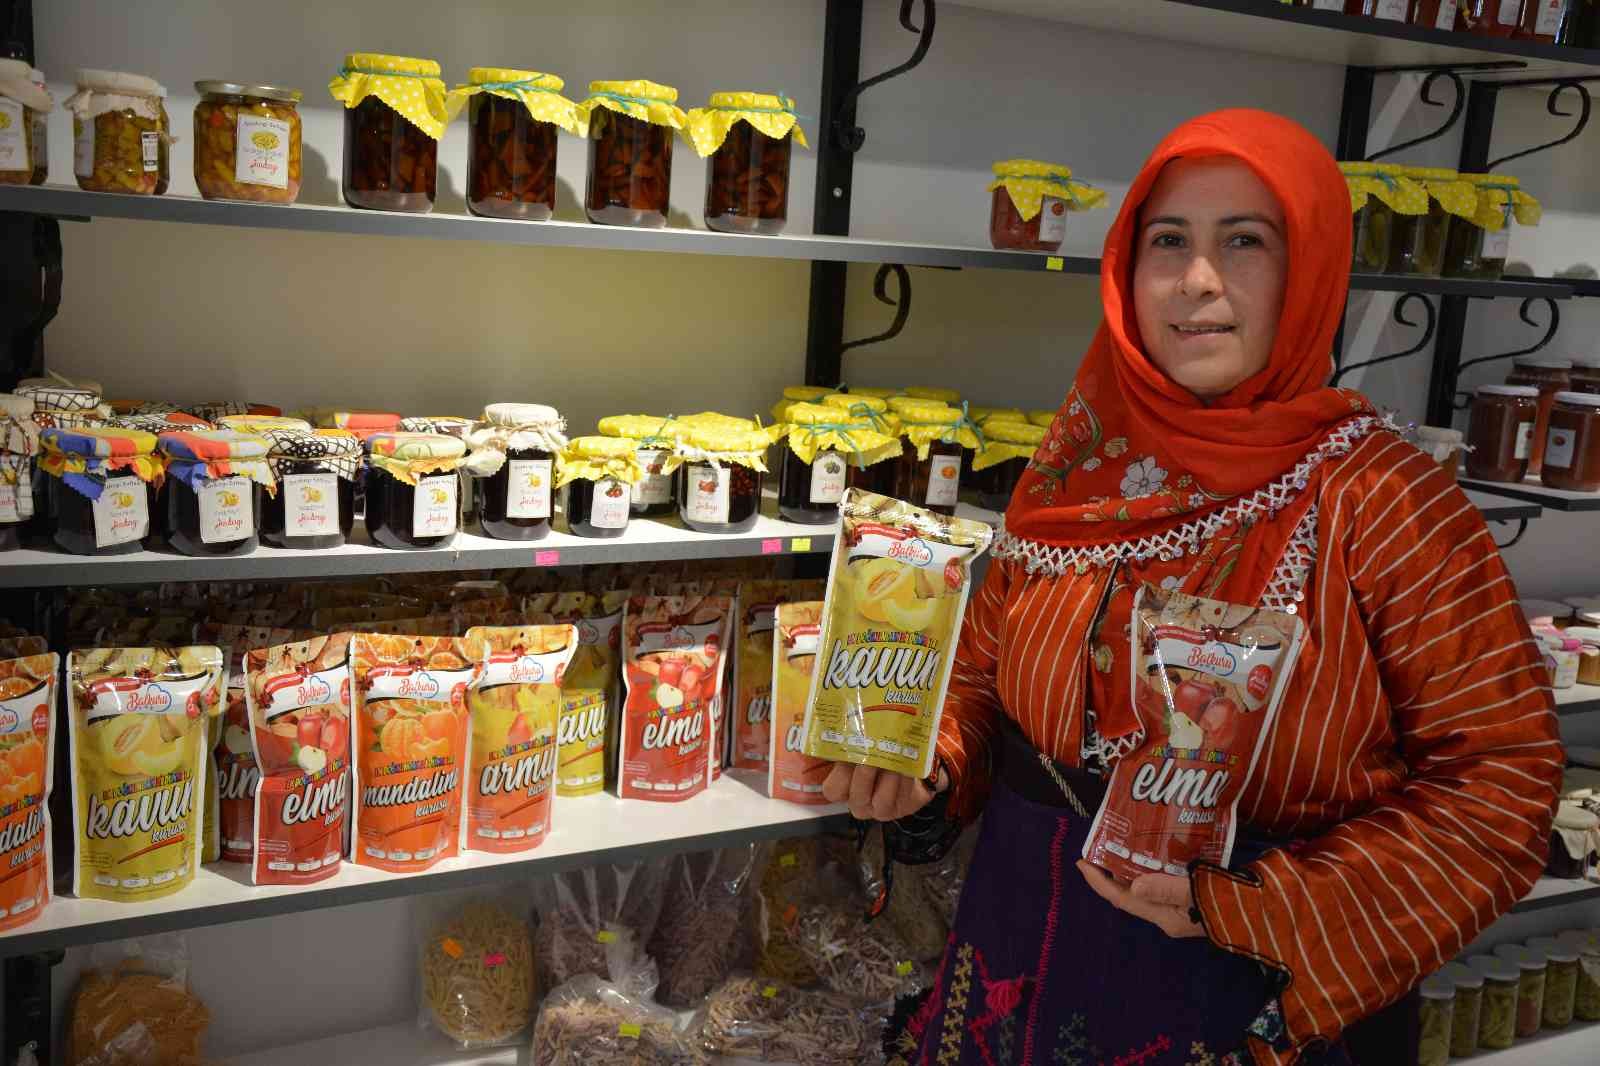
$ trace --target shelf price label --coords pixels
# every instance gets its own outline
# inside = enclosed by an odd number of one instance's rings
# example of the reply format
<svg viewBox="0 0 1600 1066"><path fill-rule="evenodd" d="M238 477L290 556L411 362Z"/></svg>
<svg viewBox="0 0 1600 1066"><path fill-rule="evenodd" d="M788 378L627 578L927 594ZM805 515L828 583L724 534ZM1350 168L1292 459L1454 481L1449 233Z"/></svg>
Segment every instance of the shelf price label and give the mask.
<svg viewBox="0 0 1600 1066"><path fill-rule="evenodd" d="M762 540L761 547L761 554L766 555L782 553L783 549L782 539L777 538L771 538Z"/></svg>
<svg viewBox="0 0 1600 1066"><path fill-rule="evenodd" d="M534 554L534 565L539 567L554 566L558 566L560 562L560 554L559 550L537 550Z"/></svg>
<svg viewBox="0 0 1600 1066"><path fill-rule="evenodd" d="M1046 269L1049 271L1059 272L1064 271L1065 261L1063 257L1057 256L1049 256L1046 261Z"/></svg>
<svg viewBox="0 0 1600 1066"><path fill-rule="evenodd" d="M799 553L810 552L812 549L812 543L811 538L793 538L791 541L791 551Z"/></svg>

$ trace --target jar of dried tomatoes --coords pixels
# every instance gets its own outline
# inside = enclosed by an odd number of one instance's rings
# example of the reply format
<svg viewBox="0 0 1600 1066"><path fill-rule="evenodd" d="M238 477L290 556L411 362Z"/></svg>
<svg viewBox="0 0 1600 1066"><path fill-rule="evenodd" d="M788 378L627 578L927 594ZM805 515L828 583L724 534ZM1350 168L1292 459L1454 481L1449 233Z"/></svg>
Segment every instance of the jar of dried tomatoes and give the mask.
<svg viewBox="0 0 1600 1066"><path fill-rule="evenodd" d="M1412 0L1408 21L1414 25L1446 31L1453 31L1457 28L1458 12L1458 0Z"/></svg>
<svg viewBox="0 0 1600 1066"><path fill-rule="evenodd" d="M780 430L734 425L731 420L722 424L706 421L689 423L677 443L672 461L677 465L677 493L680 517L686 526L700 532L723 534L744 533L754 527L759 517L766 450Z"/></svg>
<svg viewBox="0 0 1600 1066"><path fill-rule="evenodd" d="M1470 218L1451 217L1442 271L1445 277L1497 280L1502 276L1508 255L1512 221L1522 225L1537 225L1542 217L1542 207L1536 199L1522 190L1518 178L1497 174L1462 174L1461 179L1474 185L1477 197L1476 209Z"/></svg>
<svg viewBox="0 0 1600 1066"><path fill-rule="evenodd" d="M549 532L554 511L555 458L566 447L565 421L553 407L535 404L499 403L486 405L481 422L465 436L472 453L467 463L467 472L480 479L479 498L480 523L486 534L497 539L527 541L542 539Z"/></svg>
<svg viewBox="0 0 1600 1066"><path fill-rule="evenodd" d="M43 136L44 116L54 107L49 93L32 78L36 72L23 61L12 59L0 59L0 184L39 184L34 178L47 163L46 148Z"/></svg>
<svg viewBox="0 0 1600 1066"><path fill-rule="evenodd" d="M202 96L194 111L194 174L197 187L203 198L287 204L296 201L302 178L301 120L296 106L302 95L299 90L216 81L196 81L195 88Z"/></svg>
<svg viewBox="0 0 1600 1066"><path fill-rule="evenodd" d="M685 113L675 105L677 89L645 80L590 82L590 97L577 106L581 117L588 123L589 163L585 203L586 216L594 223L649 228L664 227L668 218L673 139L685 122Z"/></svg>
<svg viewBox="0 0 1600 1066"><path fill-rule="evenodd" d="M330 81L330 94L346 106L343 160L343 198L352 207L414 213L431 212L436 196L438 142L448 121L445 88L437 61L379 54L355 53L347 55L338 75Z"/></svg>
<svg viewBox="0 0 1600 1066"><path fill-rule="evenodd" d="M170 135L162 102L165 90L153 79L130 73L80 69L77 78L77 92L64 103L74 120L74 171L79 186L86 190L150 195L157 193L166 140Z"/></svg>
<svg viewBox="0 0 1600 1066"><path fill-rule="evenodd" d="M708 106L688 111L685 128L697 154L708 159L704 219L708 228L726 232L774 235L782 232L786 225L792 142L808 148L791 97L753 92L721 92L712 94Z"/></svg>
<svg viewBox="0 0 1600 1066"><path fill-rule="evenodd" d="M1481 36L1506 38L1514 35L1521 23L1524 0L1462 0L1458 28Z"/></svg>
<svg viewBox="0 0 1600 1066"><path fill-rule="evenodd" d="M630 518L632 486L638 482L643 473L633 442L624 437L586 436L571 439L557 457L557 485L564 490L564 510L570 531L577 536L608 539L619 537L625 532Z"/></svg>
<svg viewBox="0 0 1600 1066"><path fill-rule="evenodd" d="M1105 191L1072 179L1072 170L1068 166L1025 159L999 161L993 165L994 179L988 187L991 192L990 239L994 249L1057 252L1065 238L1067 214L1105 206Z"/></svg>
<svg viewBox="0 0 1600 1066"><path fill-rule="evenodd" d="M560 94L565 82L555 75L514 69L477 67L470 69L467 84L458 86L450 92L449 105L452 116L466 102L469 116L467 206L476 215L543 221L552 217L555 205L558 129L577 135L585 131L575 103Z"/></svg>
<svg viewBox="0 0 1600 1066"><path fill-rule="evenodd" d="M854 471L866 471L877 465L891 469L902 451L901 441L878 426L865 408L854 414L848 405L794 403L787 409L788 446L783 449L780 461L779 511L784 519L807 524L830 524L838 519L838 505Z"/></svg>

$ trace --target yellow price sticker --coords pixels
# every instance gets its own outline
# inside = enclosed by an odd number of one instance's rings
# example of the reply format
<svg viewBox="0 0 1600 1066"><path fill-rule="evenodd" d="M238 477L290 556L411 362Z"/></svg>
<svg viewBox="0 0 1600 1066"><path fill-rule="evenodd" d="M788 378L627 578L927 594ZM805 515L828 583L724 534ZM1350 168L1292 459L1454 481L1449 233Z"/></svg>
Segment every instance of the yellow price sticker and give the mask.
<svg viewBox="0 0 1600 1066"><path fill-rule="evenodd" d="M809 552L812 548L812 542L810 538L792 538L791 543L791 550L794 552Z"/></svg>
<svg viewBox="0 0 1600 1066"><path fill-rule="evenodd" d="M641 1034L641 1026L637 1023L624 1022L619 1024L618 1029L618 1036L634 1039L638 1039Z"/></svg>
<svg viewBox="0 0 1600 1066"><path fill-rule="evenodd" d="M452 958L460 958L463 953L463 948L456 940L447 937L441 941L440 947L443 952Z"/></svg>
<svg viewBox="0 0 1600 1066"><path fill-rule="evenodd" d="M597 942L603 944L613 943L616 939L616 935L613 931L607 930L602 930L597 933L596 938Z"/></svg>
<svg viewBox="0 0 1600 1066"><path fill-rule="evenodd" d="M1046 261L1046 270L1059 272L1064 270L1065 262L1064 257L1054 256L1049 256Z"/></svg>
<svg viewBox="0 0 1600 1066"><path fill-rule="evenodd" d="M778 990L775 985L766 985L762 991L762 995L764 998L771 999L775 998Z"/></svg>
<svg viewBox="0 0 1600 1066"><path fill-rule="evenodd" d="M794 853L784 853L779 858L779 865L782 867L791 867L796 865L797 860Z"/></svg>
<svg viewBox="0 0 1600 1066"><path fill-rule="evenodd" d="M896 964L895 970L898 976L907 976L913 971L913 963L908 960L904 960Z"/></svg>

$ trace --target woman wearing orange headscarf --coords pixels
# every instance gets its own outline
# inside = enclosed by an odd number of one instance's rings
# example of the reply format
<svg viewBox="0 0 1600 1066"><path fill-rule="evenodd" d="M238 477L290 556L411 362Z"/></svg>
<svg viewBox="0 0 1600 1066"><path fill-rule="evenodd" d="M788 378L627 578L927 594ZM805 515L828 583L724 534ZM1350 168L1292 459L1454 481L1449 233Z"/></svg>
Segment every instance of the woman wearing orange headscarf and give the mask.
<svg viewBox="0 0 1600 1066"><path fill-rule="evenodd" d="M858 816L889 820L890 850L906 856L956 822L987 811L947 951L931 991L901 1022L898 1060L918 1064L1350 1062L1343 1036L1355 1023L1399 1000L1527 892L1541 871L1563 758L1546 677L1505 568L1477 510L1436 464L1401 439L1358 393L1327 388L1332 341L1344 310L1351 245L1347 189L1329 153L1299 125L1259 111L1223 111L1184 124L1158 148L1137 178L1106 241L1101 280L1105 319L1052 428L1013 497L987 578L968 611L940 732L938 770L928 783L840 765L826 787ZM1195 863L1186 877L1150 873L1125 886L1078 859L1109 765L1145 740L1131 697L1129 625L1135 591L1145 584L1299 614L1307 633L1274 724L1237 806L1242 827L1230 868Z"/></svg>

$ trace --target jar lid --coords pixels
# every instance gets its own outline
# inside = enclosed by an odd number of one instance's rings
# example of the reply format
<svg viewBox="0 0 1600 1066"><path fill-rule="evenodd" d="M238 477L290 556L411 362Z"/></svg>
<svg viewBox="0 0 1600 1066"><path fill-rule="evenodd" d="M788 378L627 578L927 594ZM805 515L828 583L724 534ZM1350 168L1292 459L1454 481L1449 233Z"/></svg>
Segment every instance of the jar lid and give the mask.
<svg viewBox="0 0 1600 1066"><path fill-rule="evenodd" d="M401 419L397 427L400 431L407 432L433 433L459 437L463 437L475 423L473 419L459 416L408 416Z"/></svg>
<svg viewBox="0 0 1600 1066"><path fill-rule="evenodd" d="M1438 971L1438 975L1447 978L1453 982L1457 988L1481 989L1484 979L1483 974L1460 962L1453 962L1445 966Z"/></svg>
<svg viewBox="0 0 1600 1066"><path fill-rule="evenodd" d="M349 430L361 436L379 432L391 432L397 429L402 416L395 412L364 410L333 410L314 413L313 420L318 427Z"/></svg>
<svg viewBox="0 0 1600 1066"><path fill-rule="evenodd" d="M1560 828L1587 831L1600 828L1600 816L1586 809L1581 804L1570 802L1561 802L1555 817L1555 825Z"/></svg>
<svg viewBox="0 0 1600 1066"><path fill-rule="evenodd" d="M180 410L179 405L165 401L154 401L122 399L109 401L109 405L116 414L129 415L169 414Z"/></svg>
<svg viewBox="0 0 1600 1066"><path fill-rule="evenodd" d="M302 419L279 415L260 415L244 414L242 415L225 415L218 419L219 425L223 428L250 433L258 433L268 430L301 430L308 431L312 428L309 422Z"/></svg>
<svg viewBox="0 0 1600 1066"><path fill-rule="evenodd" d="M782 391L782 395L785 400L807 402L814 402L835 391L826 387L812 386L785 386Z"/></svg>
<svg viewBox="0 0 1600 1066"><path fill-rule="evenodd" d="M73 429L51 428L41 432L41 440L46 447L65 454L104 458L148 455L156 450L157 436L139 430L105 427Z"/></svg>
<svg viewBox="0 0 1600 1066"><path fill-rule="evenodd" d="M220 400L212 400L189 405L183 408L184 412L212 422L219 422L222 417L233 415L258 414L276 415L281 414L280 410L269 405L254 404L242 401Z"/></svg>
<svg viewBox="0 0 1600 1066"><path fill-rule="evenodd" d="M1445 1001L1454 1000L1456 993L1456 984L1447 977L1436 974L1424 980L1420 987L1421 996L1426 999L1438 1001Z"/></svg>
<svg viewBox="0 0 1600 1066"><path fill-rule="evenodd" d="M1486 384L1478 386L1475 391L1478 396L1498 396L1528 398L1538 398L1539 390L1533 386L1501 385Z"/></svg>
<svg viewBox="0 0 1600 1066"><path fill-rule="evenodd" d="M1600 370L1600 354L1581 354L1572 356L1571 360L1575 368L1580 368L1588 370Z"/></svg>
<svg viewBox="0 0 1600 1066"><path fill-rule="evenodd" d="M159 435L159 449L171 458L211 462L232 459L254 459L264 457L270 446L268 439L259 435L228 429L174 430Z"/></svg>
<svg viewBox="0 0 1600 1066"><path fill-rule="evenodd" d="M972 406L969 409L969 417L981 424L991 419L999 419L1017 422L1028 422L1027 414L1022 409Z"/></svg>
<svg viewBox="0 0 1600 1066"><path fill-rule="evenodd" d="M165 93L163 87L152 78L130 73L91 69L79 69L76 75L76 83L80 89L99 92L110 92L126 95L158 96Z"/></svg>
<svg viewBox="0 0 1600 1066"><path fill-rule="evenodd" d="M1459 173L1451 169L1408 166L1394 168L1406 177L1428 181L1452 182L1459 180Z"/></svg>
<svg viewBox="0 0 1600 1066"><path fill-rule="evenodd" d="M1030 410L1027 416L1029 421L1036 425L1043 426L1048 429L1053 424L1057 414L1057 411L1035 410Z"/></svg>
<svg viewBox="0 0 1600 1066"><path fill-rule="evenodd" d="M636 451L636 443L629 438L621 437L591 435L572 438L567 442L566 457L576 459L603 459L626 458L634 455Z"/></svg>
<svg viewBox="0 0 1600 1066"><path fill-rule="evenodd" d="M1415 428L1416 437L1420 440L1435 443L1459 444L1465 439L1462 431L1448 428L1423 425Z"/></svg>
<svg viewBox="0 0 1600 1066"><path fill-rule="evenodd" d="M211 424L179 412L168 413L132 414L115 417L107 422L109 426L139 430L159 435L160 433L208 429L213 428Z"/></svg>
<svg viewBox="0 0 1600 1066"><path fill-rule="evenodd" d="M345 431L333 430L326 431L285 429L269 431L270 448L268 454L269 458L278 459L284 458L310 460L358 455L362 453L362 442L358 437Z"/></svg>
<svg viewBox="0 0 1600 1066"><path fill-rule="evenodd" d="M1508 186L1512 188L1520 187L1520 178L1500 174L1462 173L1458 175L1460 180L1467 181L1477 184L1487 184Z"/></svg>
<svg viewBox="0 0 1600 1066"><path fill-rule="evenodd" d="M404 460L449 459L459 458L465 454L467 445L460 439L440 434L389 432L379 432L367 437L365 444L368 452L372 455Z"/></svg>
<svg viewBox="0 0 1600 1066"><path fill-rule="evenodd" d="M888 408L898 413L935 411L940 410L955 411L941 401L899 395L888 399Z"/></svg>
<svg viewBox="0 0 1600 1066"><path fill-rule="evenodd" d="M1540 954L1529 949L1523 944L1501 944L1494 949L1495 956L1515 965L1521 971L1538 971L1546 968L1547 960Z"/></svg>
<svg viewBox="0 0 1600 1066"><path fill-rule="evenodd" d="M1555 401L1569 405L1600 408L1600 394L1563 391L1555 393Z"/></svg>
<svg viewBox="0 0 1600 1066"><path fill-rule="evenodd" d="M940 387L909 386L903 390L904 395L908 397L935 401L952 405L961 402L961 394L957 390Z"/></svg>
<svg viewBox="0 0 1600 1066"><path fill-rule="evenodd" d="M847 390L851 395L873 397L887 400L892 397L902 395L901 390L896 388L851 386Z"/></svg>
<svg viewBox="0 0 1600 1066"><path fill-rule="evenodd" d="M1516 359L1512 361L1514 367L1547 370L1571 370L1573 366L1572 360L1544 359Z"/></svg>
<svg viewBox="0 0 1600 1066"><path fill-rule="evenodd" d="M1577 961L1581 953L1577 947L1570 943L1565 943L1554 937L1539 937L1527 940L1527 947L1544 955L1549 961L1565 963Z"/></svg>
<svg viewBox="0 0 1600 1066"><path fill-rule="evenodd" d="M545 426L562 421L557 409L546 405L514 403L492 403L484 408L483 420L492 425L509 428L529 426Z"/></svg>
<svg viewBox="0 0 1600 1066"><path fill-rule="evenodd" d="M831 406L840 407L860 413L870 412L880 414L888 410L888 399L856 393L831 393L819 399L820 403Z"/></svg>
<svg viewBox="0 0 1600 1066"><path fill-rule="evenodd" d="M33 399L38 410L51 411L88 411L98 407L103 391L97 383L85 381L69 383L51 379L30 378L19 382L13 391L18 395L28 396Z"/></svg>
<svg viewBox="0 0 1600 1066"><path fill-rule="evenodd" d="M707 411L682 417L679 421L689 429L702 428L741 431L755 430L760 428L754 420L735 416L730 416L716 412Z"/></svg>
<svg viewBox="0 0 1600 1066"><path fill-rule="evenodd" d="M1483 975L1486 979L1503 982L1516 982L1520 980L1520 970L1517 964L1497 955L1468 957L1466 964L1475 971Z"/></svg>
<svg viewBox="0 0 1600 1066"><path fill-rule="evenodd" d="M983 424L984 436L991 442L1036 446L1042 443L1048 431L1044 428L1031 423L1000 420L992 420Z"/></svg>
<svg viewBox="0 0 1600 1066"><path fill-rule="evenodd" d="M299 102L303 95L301 90L254 84L245 84L209 80L194 82L196 90L203 94L229 95L255 97L272 100L293 103Z"/></svg>
<svg viewBox="0 0 1600 1066"><path fill-rule="evenodd" d="M607 436L630 438L636 441L657 441L665 443L681 435L685 428L682 421L672 416L646 415L615 415L601 418L597 427L600 433Z"/></svg>

